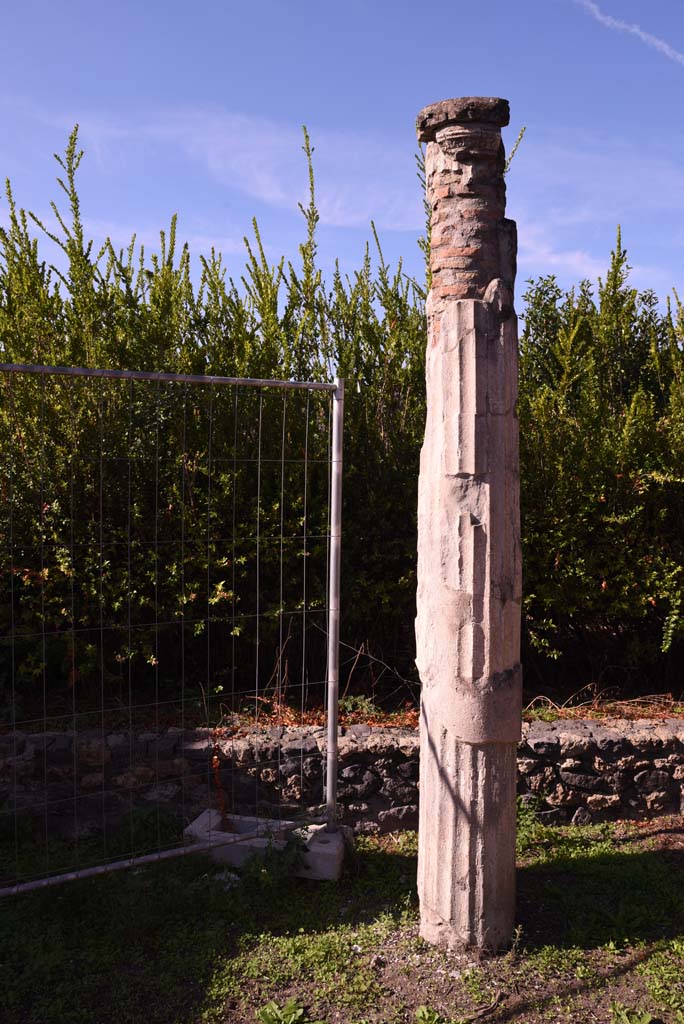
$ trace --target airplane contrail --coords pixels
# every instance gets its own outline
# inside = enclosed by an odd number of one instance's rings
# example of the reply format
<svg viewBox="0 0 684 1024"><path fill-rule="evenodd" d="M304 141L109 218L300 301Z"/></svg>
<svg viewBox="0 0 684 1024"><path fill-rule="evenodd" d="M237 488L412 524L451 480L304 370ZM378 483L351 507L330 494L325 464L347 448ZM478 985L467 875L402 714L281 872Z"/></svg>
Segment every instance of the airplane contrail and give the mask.
<svg viewBox="0 0 684 1024"><path fill-rule="evenodd" d="M637 24L626 22L607 14L592 0L573 0L576 4L583 8L598 22L608 28L633 35L639 39L646 45L656 50L684 67L684 53L677 50L664 40L645 31Z"/></svg>

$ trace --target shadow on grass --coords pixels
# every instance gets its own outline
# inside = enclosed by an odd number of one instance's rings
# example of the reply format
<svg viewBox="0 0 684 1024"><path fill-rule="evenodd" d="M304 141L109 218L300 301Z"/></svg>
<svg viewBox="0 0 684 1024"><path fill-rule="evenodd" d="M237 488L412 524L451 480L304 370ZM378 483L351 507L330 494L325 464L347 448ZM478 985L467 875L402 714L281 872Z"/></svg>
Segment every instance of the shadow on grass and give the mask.
<svg viewBox="0 0 684 1024"><path fill-rule="evenodd" d="M56 835L46 835L44 820L37 816L17 816L0 806L0 887L29 882L44 877L100 865L119 860L153 853L162 848L183 845L183 836L179 816L156 808L134 810L106 835L101 833L68 840ZM67 826L73 823L73 812L63 814Z"/></svg>
<svg viewBox="0 0 684 1024"><path fill-rule="evenodd" d="M562 1002L574 1001L580 1014L583 997L587 996L587 1013L600 989L615 984L649 961L655 950L663 947L667 941L681 936L684 929L684 894L679 883L684 869L684 850L629 850L628 839L623 850L583 856L560 856L543 865L524 867L518 871L518 921L521 926L525 953L532 956L551 947L558 950L578 949L587 954L602 948L614 954L606 959L607 966L587 979L558 977L550 980L544 990L515 996L491 1018L493 1024L524 1020ZM659 1024L659 1018L652 1017L653 1024ZM593 1013L586 1019L597 1019Z"/></svg>
<svg viewBox="0 0 684 1024"><path fill-rule="evenodd" d="M546 991L540 993L537 989L533 997L521 996L514 997L490 1018L492 1024L504 1024L511 1021L520 1024L528 1020L530 1015L542 1013L550 1007L557 1006L559 999L563 1004L570 1000L579 1002L584 994L594 996L598 987L617 981L648 961L653 952L651 948L643 948L624 957L621 961L602 974L586 981L565 979L549 983ZM648 1024L664 1024L659 1018L651 1017ZM587 1020L599 1020L589 1006L590 1015ZM582 1012L577 1004L574 1012ZM584 1018L576 1017L577 1021Z"/></svg>
<svg viewBox="0 0 684 1024"><path fill-rule="evenodd" d="M282 860L255 866L233 887L207 859L193 857L143 870L124 872L2 901L0 905L0 1018L4 1024L115 1024L192 1024L200 1020L231 1020L220 1012L231 996L224 983L234 958L278 936L309 936L362 926L382 918L399 924L408 909L415 911L415 839L410 837L391 850L364 843L341 883L310 883L290 877ZM617 850L581 855L576 844L572 856L551 856L545 864L519 870L519 916L528 953L548 945L592 950L610 943L649 943L681 934L684 918L684 891L681 886L683 851ZM647 951L628 950L614 974L630 970ZM522 1006L502 1008L491 1020L525 1020ZM574 981L549 996L575 995L588 987ZM547 995L541 992L534 1005L542 1006Z"/></svg>
<svg viewBox="0 0 684 1024"><path fill-rule="evenodd" d="M559 857L543 865L521 868L518 873L518 919L523 929L526 945L536 947L551 944L562 947L577 946L592 950L612 942L617 945L667 939L680 935L684 926L684 891L680 883L684 872L684 850L640 850L631 852L617 851L598 855Z"/></svg>
<svg viewBox="0 0 684 1024"><path fill-rule="evenodd" d="M278 857L271 864L255 865L234 888L206 858L195 856L140 870L131 870L16 897L5 897L0 905L0 969L4 978L0 991L0 1019L5 1024L111 1024L186 1024L199 1020L206 1009L221 999L215 980L230 959L269 935L311 934L369 922L383 914L399 918L415 891L415 857L364 849L340 883L311 883L291 877Z"/></svg>

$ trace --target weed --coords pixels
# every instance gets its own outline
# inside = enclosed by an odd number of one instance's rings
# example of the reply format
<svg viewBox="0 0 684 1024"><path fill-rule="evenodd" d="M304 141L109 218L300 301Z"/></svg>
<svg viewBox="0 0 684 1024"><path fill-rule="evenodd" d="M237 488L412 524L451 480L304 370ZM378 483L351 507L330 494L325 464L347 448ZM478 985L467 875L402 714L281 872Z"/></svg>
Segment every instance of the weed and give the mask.
<svg viewBox="0 0 684 1024"><path fill-rule="evenodd" d="M326 1024L322 1021L310 1021L305 1015L304 1008L297 1003L295 999L291 998L280 1008L273 1000L255 1012L259 1024Z"/></svg>
<svg viewBox="0 0 684 1024"><path fill-rule="evenodd" d="M99 864L103 861L103 846L106 846L106 859L139 856L153 852L163 845L174 846L181 838L179 823L175 814L154 809L133 809L119 829L110 829L106 837L99 835L69 841L51 837L48 845L51 871L72 870L76 861L80 869ZM19 818L16 837L10 814L4 815L0 812L0 881L27 880L42 873L45 866L46 847L37 836L35 821Z"/></svg>
<svg viewBox="0 0 684 1024"><path fill-rule="evenodd" d="M661 1006L684 1013L684 939L675 939L668 944L667 948L656 952L647 962L640 967L640 971L646 979L649 992L655 1001Z"/></svg>
<svg viewBox="0 0 684 1024"><path fill-rule="evenodd" d="M518 798L517 823L517 856L521 859L532 857L539 863L544 863L554 860L591 857L600 857L614 850L614 825L610 823L603 823L593 826L551 826L543 824L538 817L537 803Z"/></svg>
<svg viewBox="0 0 684 1024"><path fill-rule="evenodd" d="M416 1024L444 1024L443 1017L436 1011L424 1005L420 1005L415 1012L415 1018Z"/></svg>
<svg viewBox="0 0 684 1024"><path fill-rule="evenodd" d="M341 713L350 716L355 716L360 718L377 716L379 712L378 707L370 697L358 695L353 695L340 698L339 703L339 709Z"/></svg>
<svg viewBox="0 0 684 1024"><path fill-rule="evenodd" d="M545 945L538 951L527 958L527 966L532 968L543 978L554 978L560 975L573 975L577 977L586 977L587 973L579 973L588 971L584 950L575 947L567 948L561 948L551 945Z"/></svg>
<svg viewBox="0 0 684 1024"><path fill-rule="evenodd" d="M304 844L294 836L290 835L284 844L276 846L273 841L269 841L267 848L258 856L251 857L246 863L242 870L243 882L249 886L272 890L281 887L296 874L303 861Z"/></svg>
<svg viewBox="0 0 684 1024"><path fill-rule="evenodd" d="M621 1003L614 1001L611 1005L611 1024L651 1024L655 1020L650 1013L633 1010Z"/></svg>
<svg viewBox="0 0 684 1024"><path fill-rule="evenodd" d="M481 1003L487 998L486 981L486 977L484 971L479 968L468 968L461 974L461 981L471 1000L475 1003Z"/></svg>
<svg viewBox="0 0 684 1024"><path fill-rule="evenodd" d="M560 716L559 711L555 706L550 706L546 704L540 704L533 702L525 708L523 713L525 721L540 721L549 722L557 720ZM535 698L536 702L541 698Z"/></svg>

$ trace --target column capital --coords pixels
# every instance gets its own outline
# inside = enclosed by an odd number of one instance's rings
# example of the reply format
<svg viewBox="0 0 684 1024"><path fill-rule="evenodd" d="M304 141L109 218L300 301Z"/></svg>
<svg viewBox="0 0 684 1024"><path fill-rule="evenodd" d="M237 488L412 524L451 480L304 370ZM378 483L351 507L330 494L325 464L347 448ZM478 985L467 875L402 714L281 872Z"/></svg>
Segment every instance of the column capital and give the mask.
<svg viewBox="0 0 684 1024"><path fill-rule="evenodd" d="M494 97L460 97L448 99L429 105L422 109L418 115L416 125L418 141L426 143L434 140L438 130L451 125L485 124L500 127L508 125L510 118L509 102L505 99Z"/></svg>

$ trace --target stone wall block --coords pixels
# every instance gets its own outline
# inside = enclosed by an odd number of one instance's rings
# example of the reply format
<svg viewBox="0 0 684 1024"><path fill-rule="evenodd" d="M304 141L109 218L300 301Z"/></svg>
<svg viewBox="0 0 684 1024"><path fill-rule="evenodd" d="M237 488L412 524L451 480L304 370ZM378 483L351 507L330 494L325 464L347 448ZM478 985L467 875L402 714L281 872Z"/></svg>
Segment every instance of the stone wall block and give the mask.
<svg viewBox="0 0 684 1024"><path fill-rule="evenodd" d="M679 753L671 753L668 757L658 758L654 758L653 764L656 769L663 769L668 771L672 771L676 765L684 764L684 756ZM673 746L676 750L678 747L676 740L673 740Z"/></svg>
<svg viewBox="0 0 684 1024"><path fill-rule="evenodd" d="M416 786L392 779L387 779L382 786L381 794L386 797L391 805L415 803L418 799L418 792ZM359 796L366 796L371 794L359 793Z"/></svg>
<svg viewBox="0 0 684 1024"><path fill-rule="evenodd" d="M150 742L149 751L152 755L160 759L173 758L178 750L179 742L179 738L177 734L172 732L167 732L164 734L156 737Z"/></svg>
<svg viewBox="0 0 684 1024"><path fill-rule="evenodd" d="M365 737L369 735L371 731L371 727L364 723L358 723L347 727L346 733L356 737Z"/></svg>
<svg viewBox="0 0 684 1024"><path fill-rule="evenodd" d="M571 722L566 730L565 728L560 737L560 752L564 757L582 755L586 750L587 741L591 738L592 732L590 724L581 722Z"/></svg>
<svg viewBox="0 0 684 1024"><path fill-rule="evenodd" d="M586 803L588 807L592 812L615 809L619 808L622 800L618 794L601 793L589 794L586 798Z"/></svg>
<svg viewBox="0 0 684 1024"><path fill-rule="evenodd" d="M647 792L644 799L646 806L650 814L654 814L661 813L669 809L676 809L671 795L667 791L663 790Z"/></svg>
<svg viewBox="0 0 684 1024"><path fill-rule="evenodd" d="M81 765L97 767L106 765L110 763L112 759L112 753L106 742L106 738L86 736L87 737L77 737L76 756L78 763Z"/></svg>
<svg viewBox="0 0 684 1024"><path fill-rule="evenodd" d="M578 790L569 788L567 784L557 783L551 790L544 794L546 802L552 807L568 807L572 808L577 807L583 804L586 798L586 794Z"/></svg>
<svg viewBox="0 0 684 1024"><path fill-rule="evenodd" d="M653 753L653 729L640 723L526 722L517 760L517 790L530 801L545 822L569 821L580 807L589 812L593 821L650 816L681 811L684 765L681 751L684 723L670 724L668 736L660 736L658 756ZM340 800L345 821L363 832L398 827L412 819L409 810L396 817L385 813L417 804L419 738L416 731L354 726L348 730L354 740L341 764ZM156 786L177 785L182 788L174 799L164 799L165 805L195 815L216 797L210 762L213 747L190 731L179 737L179 752L189 743L201 743L201 756L189 758L157 758L149 749L149 738L138 744L137 734L118 733L126 742L113 745L104 737L113 757L107 764L77 762L76 784L77 806L83 798L88 809L103 789L117 793L127 808L139 806ZM321 799L322 759L318 751L304 756L286 756L270 736L255 745L253 737L223 738L221 777L226 796L235 799L234 813L252 813L256 797L275 814L294 802L296 792L305 806L318 807ZM50 805L49 826L52 835L74 829L73 736L53 733L49 736L29 737L18 757L15 795L13 758L4 759L0 793L9 810L43 819L46 794ZM290 738L286 729L280 732L285 745L301 751L301 732ZM79 827L94 835L102 824L86 814ZM91 731L77 741L76 749L103 738ZM47 751L47 790L42 759L34 757L35 748ZM137 752L132 765L128 759L130 742ZM72 756L64 762L60 753L72 747ZM641 754L639 741L646 740L648 756ZM471 686L486 685L486 681L475 680ZM172 792L160 789L160 799Z"/></svg>
<svg viewBox="0 0 684 1024"><path fill-rule="evenodd" d="M212 744L210 738L206 737L194 737L182 744L182 753L185 758L191 761L198 760L205 760L209 755L212 750Z"/></svg>
<svg viewBox="0 0 684 1024"><path fill-rule="evenodd" d="M617 794L621 794L627 791L632 784L633 778L631 774L625 771L616 770L618 771L607 771L604 776L609 790L611 790Z"/></svg>
<svg viewBox="0 0 684 1024"><path fill-rule="evenodd" d="M160 779L164 780L175 779L187 774L189 763L183 758L163 758L155 767L156 773Z"/></svg>
<svg viewBox="0 0 684 1024"><path fill-rule="evenodd" d="M85 791L101 788L104 782L104 772L93 772L82 775L79 781L80 788Z"/></svg>
<svg viewBox="0 0 684 1024"><path fill-rule="evenodd" d="M106 738L107 747L115 754L121 751L129 751L131 744L131 735L127 732L117 732L108 734Z"/></svg>
<svg viewBox="0 0 684 1024"><path fill-rule="evenodd" d="M607 792L607 782L599 776L583 773L570 772L561 770L559 774L561 781L568 787L575 789L592 793L603 792Z"/></svg>
<svg viewBox="0 0 684 1024"><path fill-rule="evenodd" d="M284 754L300 756L317 750L317 741L315 736L311 735L306 735L290 740L286 739L281 748Z"/></svg>
<svg viewBox="0 0 684 1024"><path fill-rule="evenodd" d="M46 761L48 766L62 766L73 765L74 757L73 749L74 745L73 734L57 734L52 736L46 750Z"/></svg>
<svg viewBox="0 0 684 1024"><path fill-rule="evenodd" d="M556 787L558 781L556 771L553 767L549 766L543 767L536 765L537 770L528 770L528 774L525 776L527 784L531 792L542 795L551 791Z"/></svg>
<svg viewBox="0 0 684 1024"><path fill-rule="evenodd" d="M660 770L645 771L637 772L634 777L634 783L642 793L652 793L658 791L668 792L672 779L670 773Z"/></svg>
<svg viewBox="0 0 684 1024"><path fill-rule="evenodd" d="M381 811L378 814L379 832L388 832L400 829L415 829L418 827L419 811L418 806L414 803Z"/></svg>
<svg viewBox="0 0 684 1024"><path fill-rule="evenodd" d="M302 766L304 776L309 780L314 781L321 778L323 771L323 763L321 758L317 756L309 756L304 759Z"/></svg>
<svg viewBox="0 0 684 1024"><path fill-rule="evenodd" d="M525 739L525 748L537 757L558 760L560 756L560 736L556 729L554 723L536 722L531 723L524 733Z"/></svg>
<svg viewBox="0 0 684 1024"><path fill-rule="evenodd" d="M601 755L611 759L622 758L625 762L616 761L618 767L628 767L626 762L635 756L631 753L632 747L629 741L616 730L597 723L593 728L594 743Z"/></svg>
<svg viewBox="0 0 684 1024"><path fill-rule="evenodd" d="M418 761L414 760L409 760L402 764L397 765L397 775L405 780L416 781L418 778Z"/></svg>
<svg viewBox="0 0 684 1024"><path fill-rule="evenodd" d="M18 731L12 731L5 734L0 734L0 757L13 757L24 752L27 738L25 733Z"/></svg>

